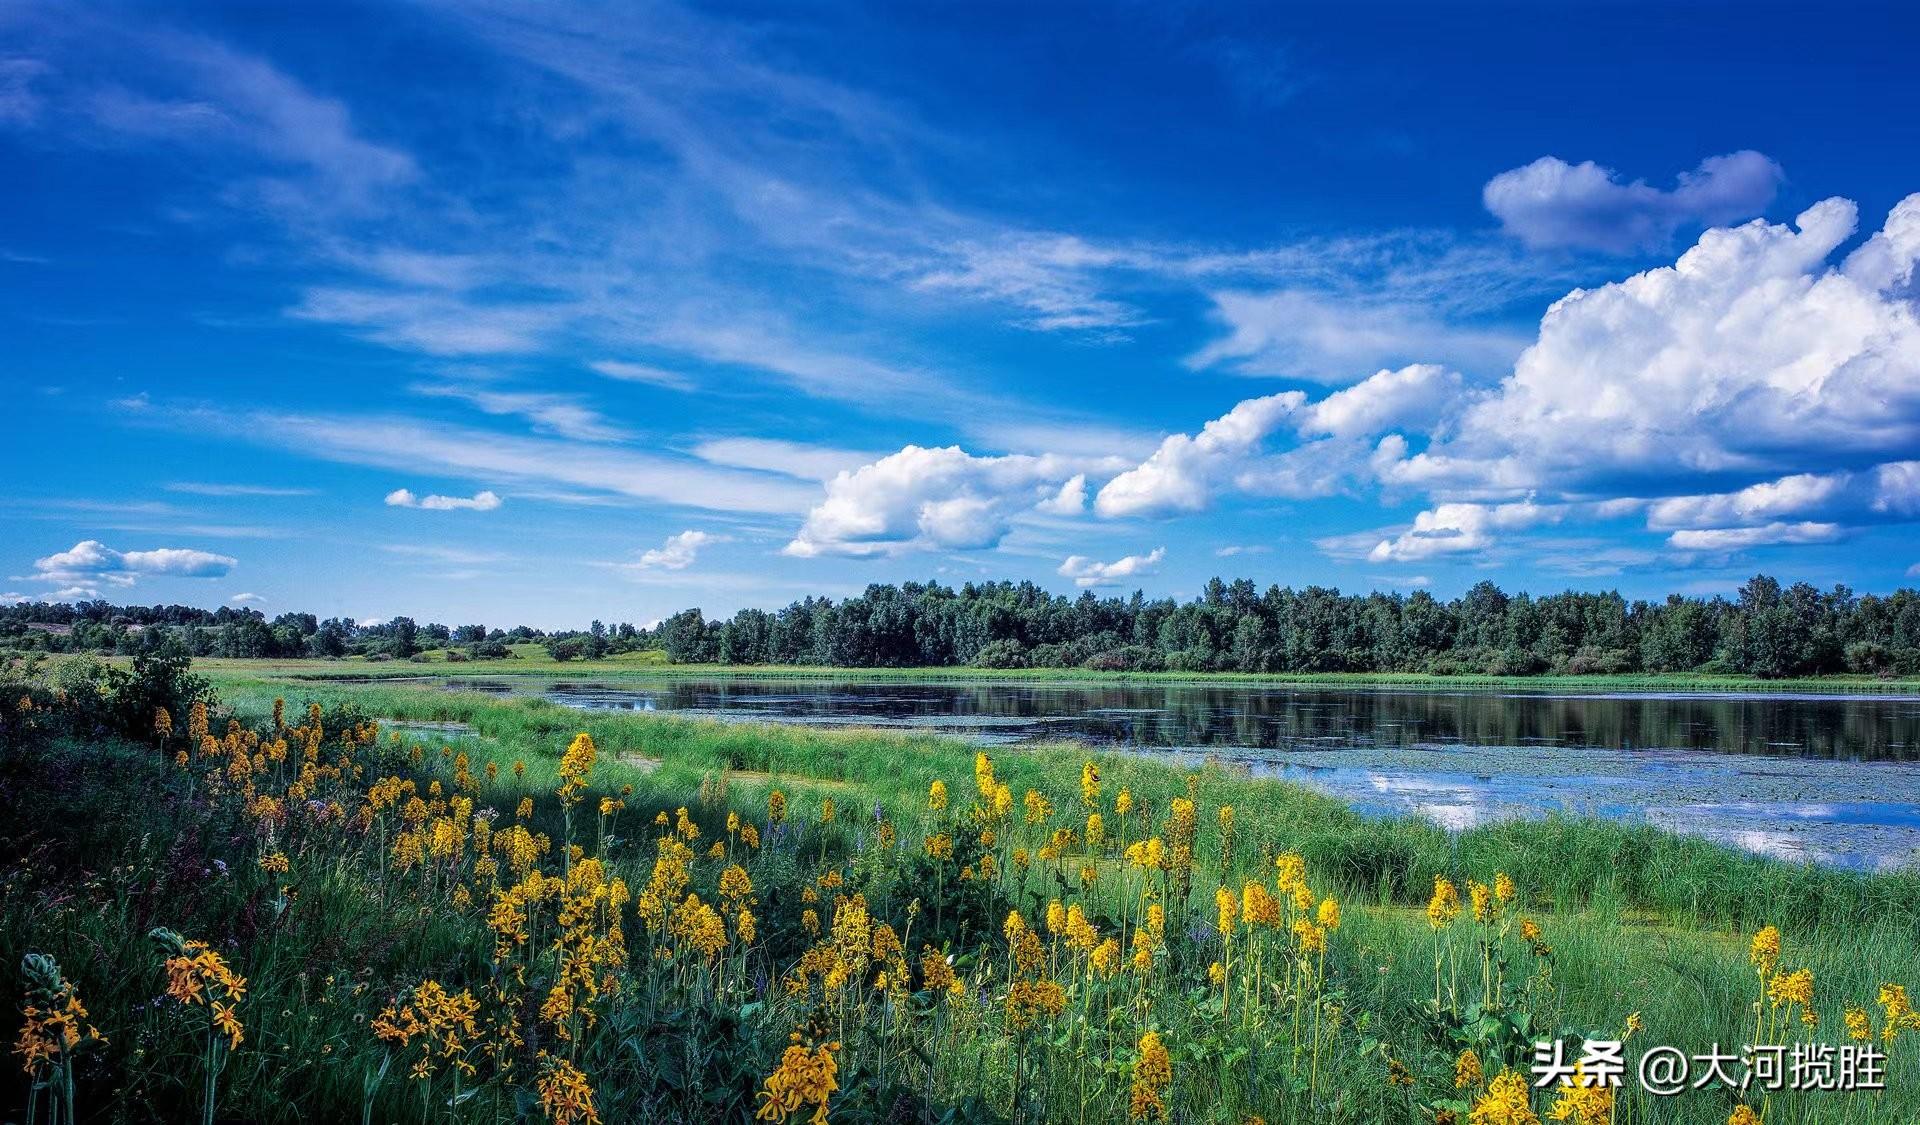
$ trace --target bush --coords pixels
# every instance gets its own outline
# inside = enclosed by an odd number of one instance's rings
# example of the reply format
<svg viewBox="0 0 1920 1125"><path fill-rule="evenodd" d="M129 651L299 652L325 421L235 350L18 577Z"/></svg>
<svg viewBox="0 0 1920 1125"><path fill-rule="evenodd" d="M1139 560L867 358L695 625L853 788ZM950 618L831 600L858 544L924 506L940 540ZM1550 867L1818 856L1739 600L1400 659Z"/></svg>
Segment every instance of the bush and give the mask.
<svg viewBox="0 0 1920 1125"><path fill-rule="evenodd" d="M1030 667L1030 662L1026 649L1018 640L1003 639L987 643L979 650L971 662L974 667L1005 669Z"/></svg>

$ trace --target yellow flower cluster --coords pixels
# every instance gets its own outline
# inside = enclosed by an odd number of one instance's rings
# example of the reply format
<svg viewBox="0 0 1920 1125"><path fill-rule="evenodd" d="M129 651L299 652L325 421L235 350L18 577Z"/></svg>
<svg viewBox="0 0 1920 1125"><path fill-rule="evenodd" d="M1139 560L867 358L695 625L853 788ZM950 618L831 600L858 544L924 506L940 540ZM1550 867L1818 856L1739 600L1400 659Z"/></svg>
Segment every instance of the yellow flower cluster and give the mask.
<svg viewBox="0 0 1920 1125"><path fill-rule="evenodd" d="M842 1048L838 1041L811 1047L803 1045L796 1033L793 1044L786 1049L776 1070L766 1079L759 1097L761 1104L755 1116L763 1121L786 1122L790 1116L810 1106L815 1110L808 1120L813 1125L828 1125L828 1103L838 1087L836 1053Z"/></svg>

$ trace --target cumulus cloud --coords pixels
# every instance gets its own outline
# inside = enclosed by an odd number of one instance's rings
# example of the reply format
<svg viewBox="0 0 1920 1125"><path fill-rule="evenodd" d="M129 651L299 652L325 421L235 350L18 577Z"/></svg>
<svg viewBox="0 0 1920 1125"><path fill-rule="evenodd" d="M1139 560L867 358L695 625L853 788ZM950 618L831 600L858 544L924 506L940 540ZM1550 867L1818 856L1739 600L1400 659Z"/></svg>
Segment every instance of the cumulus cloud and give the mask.
<svg viewBox="0 0 1920 1125"><path fill-rule="evenodd" d="M141 576L209 578L226 576L238 562L232 557L188 548L160 548L122 552L95 540L84 540L67 550L40 558L34 562L34 578L71 587L55 596L98 596L93 584L102 581L117 586L131 586Z"/></svg>
<svg viewBox="0 0 1920 1125"><path fill-rule="evenodd" d="M1771 203L1785 174L1777 163L1753 150L1706 158L1694 171L1681 173L1673 190L1661 190L1639 180L1624 183L1616 171L1588 161L1575 165L1550 155L1493 177L1483 188L1483 203L1508 232L1534 247L1572 247L1621 253L1664 247L1683 226L1729 224L1757 216Z"/></svg>
<svg viewBox="0 0 1920 1125"><path fill-rule="evenodd" d="M1598 289L1576 291L1552 306L1510 377L1465 404L1423 452L1389 438L1375 464L1383 482L1453 497L1514 495L1647 497L1650 526L1698 531L1780 524L1772 542L1812 541L1803 525L1833 523L1841 513L1885 520L1920 515L1920 472L1909 458L1920 445L1920 317L1916 313L1912 280L1920 252L1920 194L1897 204L1883 228L1836 267L1828 259L1855 231L1856 207L1844 199L1828 199L1804 211L1792 226L1759 222L1709 231L1675 263ZM1761 544L1753 533L1675 539L1674 544L1737 546Z"/></svg>
<svg viewBox="0 0 1920 1125"><path fill-rule="evenodd" d="M503 502L500 496L490 490L483 490L468 498L431 494L420 498L409 489L402 488L388 493L384 499L386 506L438 511L464 510L489 511L499 508Z"/></svg>
<svg viewBox="0 0 1920 1125"><path fill-rule="evenodd" d="M1129 555L1112 562L1102 562L1086 556L1076 555L1066 558L1057 570L1060 575L1070 578L1081 588L1087 588L1118 585L1130 579L1156 574L1165 556L1164 548L1156 548L1147 555Z"/></svg>
<svg viewBox="0 0 1920 1125"><path fill-rule="evenodd" d="M1537 505L1531 501L1497 505L1466 503L1449 503L1418 513L1412 527L1392 538L1382 539L1371 548L1366 557L1371 562L1406 562L1483 551L1493 544L1496 532L1529 528L1560 521L1568 514L1566 506Z"/></svg>
<svg viewBox="0 0 1920 1125"><path fill-rule="evenodd" d="M917 548L974 549L996 546L1009 530L1013 519L1046 503L1056 512L1077 471L1074 460L1052 455L974 456L957 447L927 448L912 445L856 470L839 472L827 485L825 498L810 510L797 536L783 549L788 556L809 557L827 554L870 556Z"/></svg>
<svg viewBox="0 0 1920 1125"><path fill-rule="evenodd" d="M1223 481L1229 479L1277 428L1304 405L1306 398L1301 392L1291 391L1242 401L1226 414L1207 423L1197 435L1170 434L1146 461L1110 480L1096 495L1095 511L1107 517L1204 510Z"/></svg>
<svg viewBox="0 0 1920 1125"><path fill-rule="evenodd" d="M643 551L635 565L641 569L684 570L695 562L700 549L719 540L716 536L702 531L689 529L667 538L661 547Z"/></svg>
<svg viewBox="0 0 1920 1125"><path fill-rule="evenodd" d="M1464 382L1457 373L1433 364L1415 364L1396 370L1382 370L1350 387L1334 393L1304 409L1299 427L1303 436L1364 437L1404 428L1428 431L1460 399Z"/></svg>

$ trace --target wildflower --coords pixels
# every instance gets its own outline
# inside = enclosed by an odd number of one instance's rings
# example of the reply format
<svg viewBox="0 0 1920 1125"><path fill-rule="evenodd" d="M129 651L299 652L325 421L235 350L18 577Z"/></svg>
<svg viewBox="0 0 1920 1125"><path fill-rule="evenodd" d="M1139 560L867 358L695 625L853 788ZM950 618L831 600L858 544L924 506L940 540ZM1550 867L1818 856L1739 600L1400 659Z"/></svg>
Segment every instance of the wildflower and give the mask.
<svg viewBox="0 0 1920 1125"><path fill-rule="evenodd" d="M822 804L820 822L824 824L833 823L836 813L834 802L831 798L824 798Z"/></svg>
<svg viewBox="0 0 1920 1125"><path fill-rule="evenodd" d="M951 835L944 833L926 837L924 841L925 852L930 857L943 862L953 859L953 841Z"/></svg>
<svg viewBox="0 0 1920 1125"><path fill-rule="evenodd" d="M1052 816L1054 811L1052 804L1045 796L1036 790L1028 789L1023 800L1025 815L1025 822L1029 825L1041 825Z"/></svg>
<svg viewBox="0 0 1920 1125"><path fill-rule="evenodd" d="M976 787L982 797L990 797L995 788L995 778L993 768L990 760L984 752L977 752L974 764Z"/></svg>
<svg viewBox="0 0 1920 1125"><path fill-rule="evenodd" d="M1506 1070L1492 1080L1486 1092L1473 1106L1469 1118L1472 1125L1541 1125L1540 1118L1531 1110L1528 1099L1529 1089L1526 1079L1511 1070Z"/></svg>
<svg viewBox="0 0 1920 1125"><path fill-rule="evenodd" d="M1389 1086L1410 1089L1414 1084L1414 1077L1410 1069L1399 1059L1387 1057L1387 1081Z"/></svg>
<svg viewBox="0 0 1920 1125"><path fill-rule="evenodd" d="M1427 918L1431 928L1438 930L1450 925L1461 913L1461 904L1457 890L1452 881L1444 876L1435 876L1434 891L1427 908Z"/></svg>
<svg viewBox="0 0 1920 1125"><path fill-rule="evenodd" d="M1108 937L1093 950L1089 958L1090 967L1103 976L1110 976L1119 970L1121 959L1121 946L1116 938Z"/></svg>
<svg viewBox="0 0 1920 1125"><path fill-rule="evenodd" d="M1277 889L1284 894L1290 893L1305 882L1305 861L1299 853L1290 851L1277 856L1275 860Z"/></svg>
<svg viewBox="0 0 1920 1125"><path fill-rule="evenodd" d="M1892 983L1884 983L1879 990L1876 1001L1883 1009L1883 1025L1881 1036L1887 1043L1893 1043L1901 1031L1920 1032L1920 1014L1912 1006L1904 986Z"/></svg>
<svg viewBox="0 0 1920 1125"><path fill-rule="evenodd" d="M153 728L155 736L163 741L171 736L173 726L171 715L165 707L156 708ZM22 696L23 701L27 703L29 707L22 707L23 712L31 706L30 697Z"/></svg>
<svg viewBox="0 0 1920 1125"><path fill-rule="evenodd" d="M1005 1003L1008 1027L1016 1033L1036 1026L1043 1017L1055 1019L1064 1009L1066 999L1064 989L1056 982L1044 979L1034 980L1023 979L1014 982L1010 989ZM1033 937L1030 931L1025 936Z"/></svg>
<svg viewBox="0 0 1920 1125"><path fill-rule="evenodd" d="M828 1125L828 1100L838 1088L836 1053L841 1045L835 1042L809 1048L801 1045L797 1033L792 1044L785 1050L778 1068L767 1078L759 1097L764 1100L755 1115L757 1119L784 1122L793 1114L808 1106L815 1107L809 1121L814 1125Z"/></svg>
<svg viewBox="0 0 1920 1125"><path fill-rule="evenodd" d="M1337 931L1341 924L1341 913L1339 903L1330 895L1321 901L1318 907L1316 915L1318 925L1323 929L1329 932Z"/></svg>
<svg viewBox="0 0 1920 1125"><path fill-rule="evenodd" d="M1159 1034L1154 1031L1147 1031L1138 1043L1139 1056L1134 1067L1130 1090L1129 1119L1144 1119L1163 1120L1166 1115L1165 1092L1172 1082L1170 1057Z"/></svg>
<svg viewBox="0 0 1920 1125"><path fill-rule="evenodd" d="M1468 888L1473 916L1477 922L1486 923L1493 921L1495 913L1494 896L1490 887L1473 880L1468 880Z"/></svg>
<svg viewBox="0 0 1920 1125"><path fill-rule="evenodd" d="M601 1120L594 1105L593 1092L584 1074L569 1061L549 1056L543 1051L540 1056L544 1070L537 1084L540 1105L554 1125L599 1125Z"/></svg>
<svg viewBox="0 0 1920 1125"><path fill-rule="evenodd" d="M262 871L274 874L286 874L290 869L290 862L287 856L277 851L262 854L258 861L258 866Z"/></svg>
<svg viewBox="0 0 1920 1125"><path fill-rule="evenodd" d="M1090 810L1095 810L1099 807L1100 791L1100 778L1095 764L1090 760L1083 762L1081 784L1082 801L1085 807Z"/></svg>
<svg viewBox="0 0 1920 1125"><path fill-rule="evenodd" d="M1503 905L1512 903L1517 895L1517 889L1512 879L1506 873L1502 872L1496 874L1493 885L1494 898Z"/></svg>
<svg viewBox="0 0 1920 1125"><path fill-rule="evenodd" d="M1129 789L1123 787L1116 796L1115 805L1116 814L1124 818L1131 813L1136 807L1135 801Z"/></svg>
<svg viewBox="0 0 1920 1125"><path fill-rule="evenodd" d="M584 732L575 736L562 756L559 768L561 784L556 791L564 807L576 804L584 795L588 780L597 758L597 749L591 736Z"/></svg>
<svg viewBox="0 0 1920 1125"><path fill-rule="evenodd" d="M1477 1088L1484 1079L1484 1072L1477 1054L1470 1048L1461 1051L1456 1060L1455 1069L1454 1088L1459 1089Z"/></svg>
<svg viewBox="0 0 1920 1125"><path fill-rule="evenodd" d="M921 966L924 988L937 995L943 993L956 997L964 995L964 987L955 974L948 959L930 946L923 946Z"/></svg>
<svg viewBox="0 0 1920 1125"><path fill-rule="evenodd" d="M1551 954L1551 948L1543 939L1543 932L1540 926L1532 919L1522 918L1520 927L1521 936L1528 945L1531 953L1535 956L1544 958Z"/></svg>
<svg viewBox="0 0 1920 1125"><path fill-rule="evenodd" d="M1104 841L1104 822L1102 816L1098 811L1089 814L1086 821L1085 834L1086 843L1091 848L1099 848Z"/></svg>
<svg viewBox="0 0 1920 1125"><path fill-rule="evenodd" d="M1598 1082L1585 1071L1584 1064L1576 1064L1574 1075L1563 1083L1558 1092L1556 1100L1546 1116L1549 1120L1570 1122L1574 1125L1612 1125L1613 1116L1614 1088Z"/></svg>
<svg viewBox="0 0 1920 1125"><path fill-rule="evenodd" d="M770 825L778 824L784 821L786 813L787 803L786 795L780 789L774 789L768 794L767 804L768 820Z"/></svg>
<svg viewBox="0 0 1920 1125"><path fill-rule="evenodd" d="M929 789L928 802L929 809L936 812L945 811L949 804L949 797L947 787L943 780L936 779L931 784Z"/></svg>
<svg viewBox="0 0 1920 1125"><path fill-rule="evenodd" d="M1767 981L1766 994L1773 1007L1798 1004L1803 1008L1812 1006L1814 978L1811 969L1802 968L1791 973L1774 975Z"/></svg>
<svg viewBox="0 0 1920 1125"><path fill-rule="evenodd" d="M718 886L722 897L731 900L743 899L752 894L754 888L750 877L744 868L736 864L728 867L721 875Z"/></svg>
<svg viewBox="0 0 1920 1125"><path fill-rule="evenodd" d="M1728 1125L1761 1125L1761 1117L1750 1107L1743 1103L1735 1108L1728 1118Z"/></svg>
<svg viewBox="0 0 1920 1125"><path fill-rule="evenodd" d="M1623 1039L1627 1038L1644 1031L1645 1026L1640 1012L1636 1011L1627 1016L1625 1022L1625 1032Z"/></svg>
<svg viewBox="0 0 1920 1125"><path fill-rule="evenodd" d="M533 800L530 796L521 798L516 810L516 820L527 820L533 816L534 808Z"/></svg>
<svg viewBox="0 0 1920 1125"><path fill-rule="evenodd" d="M1843 1019L1849 1038L1854 1041L1866 1041L1872 1038L1871 1020L1867 1012L1861 1008L1849 1006L1844 1010Z"/></svg>
<svg viewBox="0 0 1920 1125"><path fill-rule="evenodd" d="M1763 979L1770 976L1778 963L1781 953L1781 934L1777 927L1769 925L1755 934L1750 943L1749 960Z"/></svg>
<svg viewBox="0 0 1920 1125"><path fill-rule="evenodd" d="M65 980L56 961L46 954L28 954L22 961L21 970L27 984L27 1003L23 1009L24 1022L15 1044L15 1053L21 1057L23 1070L37 1082L43 1066L50 1064L57 1068L66 1067L65 1054L73 1051L83 1043L102 1040L100 1032L87 1022L88 1014L73 984Z"/></svg>

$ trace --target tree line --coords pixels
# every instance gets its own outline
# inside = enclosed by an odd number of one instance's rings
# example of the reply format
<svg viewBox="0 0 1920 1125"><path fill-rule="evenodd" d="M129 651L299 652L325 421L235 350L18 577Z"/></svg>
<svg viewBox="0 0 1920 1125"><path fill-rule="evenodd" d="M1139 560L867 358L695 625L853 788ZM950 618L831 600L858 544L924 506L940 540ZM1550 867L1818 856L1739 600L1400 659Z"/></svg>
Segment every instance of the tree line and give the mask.
<svg viewBox="0 0 1920 1125"><path fill-rule="evenodd" d="M595 621L586 631L419 624L405 616L373 625L292 612L269 618L253 609L25 603L0 609L0 645L56 651L138 652L171 635L199 656L406 658L434 648L460 660L507 657L513 644L540 644L556 659L592 658L657 649L671 662L758 665L1039 667L1147 671L1486 673L1508 675L1713 671L1767 678L1841 673L1920 675L1920 593L1906 588L1884 596L1755 576L1731 598L1670 596L1661 601L1628 600L1616 592L1508 593L1487 581L1450 600L1426 592L1347 594L1325 587L1294 588L1214 579L1196 599L1056 595L1031 582L877 584L845 600L807 598L775 611L744 609L725 619L708 619L695 607L648 627Z"/></svg>

